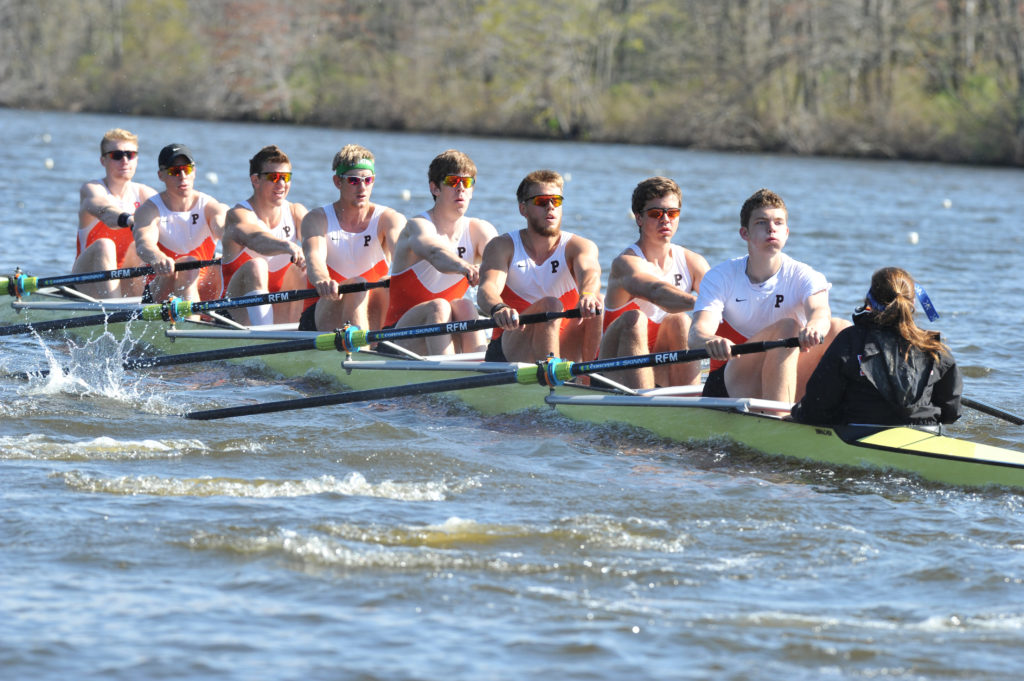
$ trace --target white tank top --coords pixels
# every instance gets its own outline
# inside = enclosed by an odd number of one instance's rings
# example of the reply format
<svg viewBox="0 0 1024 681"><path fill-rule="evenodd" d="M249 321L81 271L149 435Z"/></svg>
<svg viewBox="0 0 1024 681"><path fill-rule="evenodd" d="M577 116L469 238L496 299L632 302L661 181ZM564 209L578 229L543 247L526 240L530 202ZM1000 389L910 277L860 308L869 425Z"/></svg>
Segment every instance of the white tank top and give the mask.
<svg viewBox="0 0 1024 681"><path fill-rule="evenodd" d="M387 263L387 259L380 242L378 230L379 219L384 210L382 206L376 205L365 229L359 232L346 232L341 227L332 203L322 207L326 218L327 228L327 252L326 259L328 267L336 274L345 279L364 275L382 263Z"/></svg>
<svg viewBox="0 0 1024 681"><path fill-rule="evenodd" d="M206 218L205 210L207 203L213 200L208 194L196 192L197 198L193 206L188 211L171 211L164 203L159 193L152 198L160 213L159 226L159 243L163 248L180 256L188 254L201 247L208 241L215 245L216 240Z"/></svg>
<svg viewBox="0 0 1024 681"><path fill-rule="evenodd" d="M576 291L576 283L572 276L566 256L565 248L572 234L562 230L558 244L551 256L539 264L530 257L523 244L518 230L508 233L514 242L514 253L510 264L505 286L522 299L531 304L547 296L560 297L570 291Z"/></svg>

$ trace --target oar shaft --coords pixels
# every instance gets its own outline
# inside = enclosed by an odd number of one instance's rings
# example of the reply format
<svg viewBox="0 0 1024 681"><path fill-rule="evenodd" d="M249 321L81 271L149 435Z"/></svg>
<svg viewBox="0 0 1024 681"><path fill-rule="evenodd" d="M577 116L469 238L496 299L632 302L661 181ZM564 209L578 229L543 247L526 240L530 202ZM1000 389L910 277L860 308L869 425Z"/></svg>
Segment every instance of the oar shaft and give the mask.
<svg viewBox="0 0 1024 681"><path fill-rule="evenodd" d="M149 368L172 365L269 355L315 349L315 339L300 339L275 343L250 345L160 356L128 359L121 364L124 369Z"/></svg>
<svg viewBox="0 0 1024 681"><path fill-rule="evenodd" d="M300 289L262 294L255 294L238 298L226 298L217 300L192 302L184 301L175 304L178 308L175 313L180 317L198 313L222 309L231 309L258 305L283 303L320 297L316 289ZM338 293L342 295L379 288L388 288L390 283L390 279L383 279L375 282L362 282L350 284L342 284L338 286Z"/></svg>
<svg viewBox="0 0 1024 681"><path fill-rule="evenodd" d="M575 363L568 366L572 377L597 372L650 367L695 361L707 358L709 354L705 348L668 352ZM793 337L785 339L755 342L733 345L732 354L737 355L761 352L777 348L799 346L799 338Z"/></svg>
<svg viewBox="0 0 1024 681"><path fill-rule="evenodd" d="M152 321L163 319L173 321L185 318L193 314L220 309L229 309L264 304L272 304L317 297L318 294L314 288L233 298L196 302L181 300L160 304L150 304L131 311L120 311L74 318L26 323L0 327L0 336L21 334L129 321L140 318ZM389 286L389 279L384 279L377 282L351 284L339 286L339 293L348 293Z"/></svg>
<svg viewBox="0 0 1024 681"><path fill-rule="evenodd" d="M1013 413L994 406L965 397L961 397L961 402L963 405L981 412L1001 419L1016 425L1024 425L1024 418Z"/></svg>
<svg viewBox="0 0 1024 681"><path fill-rule="evenodd" d="M0 278L0 293L17 294L16 288L20 287L22 292L30 293L46 287L63 286L112 280L136 278L154 273L151 265L143 265L134 267L103 271L44 277ZM174 271L185 271L203 268L220 264L221 259L214 259L176 263Z"/></svg>
<svg viewBox="0 0 1024 681"><path fill-rule="evenodd" d="M143 310L132 310L130 311L117 311L106 314L100 314L57 320L47 320L36 322L24 323L0 327L0 336L23 334L98 325L106 323L117 323L129 321L143 316Z"/></svg>
<svg viewBox="0 0 1024 681"><path fill-rule="evenodd" d="M331 394L327 395L200 411L185 413L186 418L196 420L210 420L249 415L270 413L288 410L394 398L405 396L418 395L515 383L517 379L517 371L512 371L442 380L408 385Z"/></svg>
<svg viewBox="0 0 1024 681"><path fill-rule="evenodd" d="M354 334L356 344L360 346L367 345L381 341L389 341L457 333L462 333L492 329L498 326L490 317L481 319L417 326L386 329ZM578 309L573 309L565 311L528 314L520 317L520 323L526 325L553 321L559 319L578 318L582 315Z"/></svg>

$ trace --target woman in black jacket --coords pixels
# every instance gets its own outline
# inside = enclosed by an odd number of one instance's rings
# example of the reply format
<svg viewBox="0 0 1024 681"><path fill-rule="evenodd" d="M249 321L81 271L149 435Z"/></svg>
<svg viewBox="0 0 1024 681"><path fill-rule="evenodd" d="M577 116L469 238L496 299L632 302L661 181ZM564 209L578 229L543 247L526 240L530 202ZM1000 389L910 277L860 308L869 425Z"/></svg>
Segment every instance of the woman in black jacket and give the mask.
<svg viewBox="0 0 1024 681"><path fill-rule="evenodd" d="M914 323L915 283L906 270L890 267L875 271L864 305L853 314L854 325L840 332L827 350L807 383L805 395L792 410L792 420L819 425L857 424L878 424L882 425L951 423L959 418L962 380L952 355L937 333L921 329Z"/></svg>

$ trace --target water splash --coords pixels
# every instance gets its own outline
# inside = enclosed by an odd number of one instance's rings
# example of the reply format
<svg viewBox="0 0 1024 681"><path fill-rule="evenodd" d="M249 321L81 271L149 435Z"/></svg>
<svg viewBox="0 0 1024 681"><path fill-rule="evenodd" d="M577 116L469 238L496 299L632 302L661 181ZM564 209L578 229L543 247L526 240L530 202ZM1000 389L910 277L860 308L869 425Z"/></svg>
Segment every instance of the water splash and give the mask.
<svg viewBox="0 0 1024 681"><path fill-rule="evenodd" d="M29 382L19 393L24 396L63 395L75 395L81 397L102 397L122 403L138 404L144 397L141 390L141 379L128 378L122 366L128 354L138 345L126 326L123 337L117 338L108 329L94 338L87 338L80 343L74 339L69 339L65 346L69 355L64 359L55 353L54 348L37 335L34 336L43 352L47 365L47 372L29 373Z"/></svg>

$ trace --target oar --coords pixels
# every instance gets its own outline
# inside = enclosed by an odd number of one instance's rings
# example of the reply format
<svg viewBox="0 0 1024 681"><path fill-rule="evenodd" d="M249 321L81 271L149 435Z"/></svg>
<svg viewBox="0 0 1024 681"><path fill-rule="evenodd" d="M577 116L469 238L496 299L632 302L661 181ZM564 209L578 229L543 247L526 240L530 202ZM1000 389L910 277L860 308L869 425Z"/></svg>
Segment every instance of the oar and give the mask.
<svg viewBox="0 0 1024 681"><path fill-rule="evenodd" d="M1013 413L994 406L961 396L961 402L963 405L981 412L1001 419L1016 425L1024 425L1024 418Z"/></svg>
<svg viewBox="0 0 1024 681"><path fill-rule="evenodd" d="M72 318L23 323L0 328L0 336L12 335L132 321L138 319L149 321L176 321L201 312L287 302L318 297L316 289L303 289L263 294L255 294L238 298L227 298L209 301L189 301L179 300L158 304L146 305L134 310L119 310L104 314L89 315ZM375 282L364 282L339 285L338 292L342 294L389 286L389 278Z"/></svg>
<svg viewBox="0 0 1024 681"><path fill-rule="evenodd" d="M49 287L64 286L110 280L134 278L152 274L154 268L150 265L102 271L46 277L29 277L22 274L11 277L0 277L0 295L6 294L13 296L27 295L42 288ZM221 258L214 259L176 263L175 271L185 271L203 268L221 264Z"/></svg>
<svg viewBox="0 0 1024 681"><path fill-rule="evenodd" d="M124 369L144 368L229 359L312 350L332 350L352 352L377 342L470 332L495 328L496 324L491 318L371 331L351 327L333 332L319 334L313 337L260 345L249 345L145 358L128 359L123 364ZM535 324L566 318L577 318L581 315L578 308L566 311L530 314L520 317L520 324Z"/></svg>
<svg viewBox="0 0 1024 681"><path fill-rule="evenodd" d="M534 364L518 364L510 371L392 387L330 394L321 396L191 412L185 414L186 419L209 420L290 410L451 391L516 383L525 384L558 385L576 376L608 370L649 367L700 360L708 357L707 350L699 349L614 358L580 363L553 358ZM732 355L762 352L779 347L797 347L800 339L794 338L747 343L732 346Z"/></svg>

